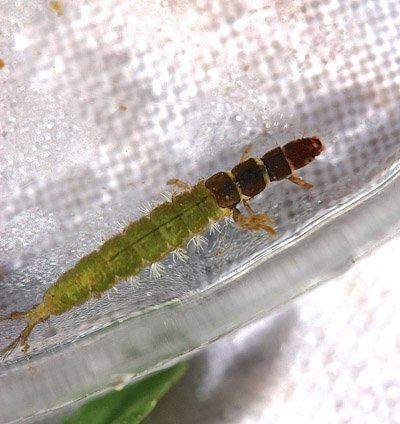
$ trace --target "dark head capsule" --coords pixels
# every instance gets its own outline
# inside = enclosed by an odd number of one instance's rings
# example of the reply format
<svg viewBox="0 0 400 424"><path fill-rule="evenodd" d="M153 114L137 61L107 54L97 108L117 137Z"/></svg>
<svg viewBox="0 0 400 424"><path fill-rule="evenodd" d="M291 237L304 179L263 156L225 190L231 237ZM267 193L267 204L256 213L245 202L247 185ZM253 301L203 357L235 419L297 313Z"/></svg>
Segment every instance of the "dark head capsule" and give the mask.
<svg viewBox="0 0 400 424"><path fill-rule="evenodd" d="M318 136L312 136L314 137L302 138L291 141L282 147L282 150L292 171L303 167L313 161L315 157L319 155L324 149L324 147Z"/></svg>

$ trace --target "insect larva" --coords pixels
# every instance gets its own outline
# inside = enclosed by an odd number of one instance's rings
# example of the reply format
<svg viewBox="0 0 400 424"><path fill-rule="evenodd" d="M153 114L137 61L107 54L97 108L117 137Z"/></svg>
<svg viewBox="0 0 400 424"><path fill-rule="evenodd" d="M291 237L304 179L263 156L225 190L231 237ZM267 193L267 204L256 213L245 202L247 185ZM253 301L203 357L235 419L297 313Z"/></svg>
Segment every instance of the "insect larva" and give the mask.
<svg viewBox="0 0 400 424"><path fill-rule="evenodd" d="M175 184L185 189L182 193L173 195L171 201L167 201L156 207L145 216L127 226L124 231L108 240L97 250L85 256L72 268L62 274L52 286L44 293L41 303L24 312L15 311L5 316L0 316L0 320L27 319L27 324L19 336L0 352L0 357L4 360L20 344L26 351L30 346L25 342L35 325L46 320L52 315L57 315L84 303L91 297L100 297L102 292L110 289L119 281L138 274L142 268L155 263L172 251L180 248L190 239L204 232L211 224L215 223L225 216L231 216L239 227L249 230L266 230L271 237L275 234L272 219L266 214L254 213L247 201L263 191L270 182L286 179L305 187L312 186L293 174L293 170L304 167L325 149L318 136L314 136L291 141L282 147L277 147L268 152L261 158L248 156L249 146L242 155L241 162L228 171L219 172L205 180L201 179L197 184L192 187L178 180L170 180L169 184ZM242 202L248 215L243 214L236 206Z"/></svg>

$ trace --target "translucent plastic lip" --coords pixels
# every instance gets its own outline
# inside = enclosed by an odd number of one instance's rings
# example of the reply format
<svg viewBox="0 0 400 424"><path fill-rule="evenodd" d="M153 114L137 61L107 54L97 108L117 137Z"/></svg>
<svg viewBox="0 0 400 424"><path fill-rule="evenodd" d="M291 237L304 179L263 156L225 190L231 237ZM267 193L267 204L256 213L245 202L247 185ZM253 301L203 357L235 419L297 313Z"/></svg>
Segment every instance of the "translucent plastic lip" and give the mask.
<svg viewBox="0 0 400 424"><path fill-rule="evenodd" d="M217 285L198 295L111 326L71 343L39 355L28 361L14 363L0 368L0 408L2 422L16 422L22 418L53 409L110 386L123 382L127 375L134 376L148 372L165 363L210 342L256 318L266 314L276 307L330 279L350 266L354 261L377 245L400 231L400 215L397 210L400 199L400 177L398 171L390 180L373 192L336 214L320 222L303 236L271 256L260 261L255 260L246 271L234 276L225 284Z"/></svg>

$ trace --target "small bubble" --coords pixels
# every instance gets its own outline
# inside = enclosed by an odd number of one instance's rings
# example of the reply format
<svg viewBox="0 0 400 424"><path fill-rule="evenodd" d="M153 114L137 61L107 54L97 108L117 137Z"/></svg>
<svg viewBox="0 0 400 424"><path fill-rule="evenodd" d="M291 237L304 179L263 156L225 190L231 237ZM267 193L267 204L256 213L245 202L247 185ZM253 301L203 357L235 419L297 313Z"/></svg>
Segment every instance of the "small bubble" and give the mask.
<svg viewBox="0 0 400 424"><path fill-rule="evenodd" d="M241 121L242 119L243 118L239 115L236 115L235 118L236 121Z"/></svg>

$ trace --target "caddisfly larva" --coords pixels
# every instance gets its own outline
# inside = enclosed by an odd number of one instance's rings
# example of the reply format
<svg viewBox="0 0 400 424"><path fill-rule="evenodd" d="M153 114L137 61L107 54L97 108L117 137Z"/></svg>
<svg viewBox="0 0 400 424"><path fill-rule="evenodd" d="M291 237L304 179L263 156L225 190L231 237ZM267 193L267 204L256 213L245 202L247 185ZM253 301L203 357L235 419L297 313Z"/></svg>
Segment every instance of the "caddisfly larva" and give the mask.
<svg viewBox="0 0 400 424"><path fill-rule="evenodd" d="M249 146L244 152L240 162L229 171L219 172L205 180L201 178L196 185L191 186L178 180L170 180L169 183L177 185L185 190L179 194L173 194L171 200L158 205L145 216L129 224L118 234L103 243L99 249L85 256L72 268L63 273L48 289L44 294L41 302L27 311L20 312L14 311L7 315L0 315L0 320L27 319L27 324L19 336L0 352L0 358L5 359L20 344L26 352L29 346L26 342L29 335L35 325L46 320L52 315L57 315L84 303L91 297L100 297L102 293L110 289L120 280L124 280L137 274L146 266L153 265L150 269L151 274L157 278L162 271L164 266L156 263L170 252L175 250L178 259L181 252L180 248L193 238L193 245L199 249L204 248L203 239L200 235L210 226L224 217L233 217L237 226L249 230L266 230L271 237L275 234L272 220L266 213L254 213L247 201L263 191L270 182L286 179L304 187L312 186L293 174L294 170L304 167L325 149L318 136L314 136L291 141L282 147L277 147L264 154L261 158L248 156ZM244 205L247 215L243 214L237 207L240 202Z"/></svg>

